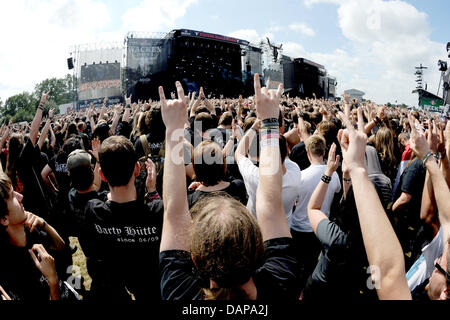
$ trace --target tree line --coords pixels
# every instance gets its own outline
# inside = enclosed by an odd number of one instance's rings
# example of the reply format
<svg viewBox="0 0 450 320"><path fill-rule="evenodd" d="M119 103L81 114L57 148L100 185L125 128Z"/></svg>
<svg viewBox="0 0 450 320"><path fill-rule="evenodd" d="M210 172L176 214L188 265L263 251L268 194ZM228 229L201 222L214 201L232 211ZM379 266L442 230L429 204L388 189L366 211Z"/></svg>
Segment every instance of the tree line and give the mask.
<svg viewBox="0 0 450 320"><path fill-rule="evenodd" d="M13 123L25 121L32 121L43 92L50 92L48 101L46 104L44 113L47 113L49 109L54 108L55 110L55 114L59 113L59 105L68 103L73 101L75 93L74 92L74 83L72 75L68 74L62 78L52 78L46 79L36 85L33 92L25 92L14 95L8 98L4 104L0 99L0 123L8 123L11 119Z"/></svg>

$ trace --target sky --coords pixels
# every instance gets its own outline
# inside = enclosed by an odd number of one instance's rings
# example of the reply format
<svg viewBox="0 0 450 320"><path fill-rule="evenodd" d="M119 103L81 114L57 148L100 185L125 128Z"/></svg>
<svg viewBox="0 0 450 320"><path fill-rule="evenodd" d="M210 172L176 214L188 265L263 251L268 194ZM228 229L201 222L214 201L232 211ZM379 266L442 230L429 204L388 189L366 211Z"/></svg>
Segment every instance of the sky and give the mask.
<svg viewBox="0 0 450 320"><path fill-rule="evenodd" d="M283 45L283 54L295 58L302 57L310 59L325 66L329 74L337 78L339 95L345 90L354 88L366 92L365 98L381 104L389 102L417 105L417 96L411 93L415 86L415 67L421 63L429 68L423 76L430 92L437 93L440 76L437 65L439 59L448 60L445 46L450 40L449 0L411 0L407 1L361 0L280 0L274 1L258 0L243 1L187 0L129 0L125 1L99 0L16 0L0 2L0 36L2 43L0 50L0 100L5 102L8 97L26 91L32 91L35 85L46 78L63 76L68 73L67 64L71 46L81 44L112 41L121 42L128 31L167 32L174 29L184 28L231 36L256 43L268 36L272 42Z"/></svg>

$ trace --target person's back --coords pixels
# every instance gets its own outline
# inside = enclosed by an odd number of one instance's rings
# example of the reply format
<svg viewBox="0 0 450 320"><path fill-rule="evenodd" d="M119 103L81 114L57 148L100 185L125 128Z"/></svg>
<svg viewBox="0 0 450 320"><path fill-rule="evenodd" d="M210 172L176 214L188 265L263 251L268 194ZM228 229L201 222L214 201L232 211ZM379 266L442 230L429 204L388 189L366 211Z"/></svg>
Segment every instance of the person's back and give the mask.
<svg viewBox="0 0 450 320"><path fill-rule="evenodd" d="M161 201L155 201L149 206L145 205L143 200L132 201L125 203L110 201L103 202L99 199L93 199L88 202L86 209L86 222L90 227L89 245L86 251L91 260L89 272L93 279L93 289L95 298L104 300L109 294L112 299L120 298L116 294L128 299L125 288L129 291L139 300L147 298L160 299L159 285L158 258L162 224L163 205Z"/></svg>
<svg viewBox="0 0 450 320"><path fill-rule="evenodd" d="M306 149L312 164L307 169L302 171L302 176L301 183L302 187L298 196L298 201L295 209L289 221L291 228L299 232L312 232L308 219L307 208L309 200L316 187L320 182L322 174L325 172L326 166L323 162L323 158L325 150L325 142L318 136L312 136L307 140ZM341 188L339 178L336 173L334 173L331 180L330 187L326 194L323 207L323 210L325 214L329 215L331 206L335 193L339 192ZM317 157L322 161L316 161L310 156Z"/></svg>
<svg viewBox="0 0 450 320"><path fill-rule="evenodd" d="M144 204L144 200L137 197L134 181L140 169L133 146L129 140L124 137L113 136L104 141L99 152L100 168L100 174L103 180L108 182L111 192L109 201L94 199L88 202L85 211L87 234L89 244L85 249L91 260L89 272L93 279L91 289L94 299L130 299L129 291L139 300L143 298L160 299L158 263L158 253L162 228L163 208L162 202L157 200L152 202L148 205Z"/></svg>

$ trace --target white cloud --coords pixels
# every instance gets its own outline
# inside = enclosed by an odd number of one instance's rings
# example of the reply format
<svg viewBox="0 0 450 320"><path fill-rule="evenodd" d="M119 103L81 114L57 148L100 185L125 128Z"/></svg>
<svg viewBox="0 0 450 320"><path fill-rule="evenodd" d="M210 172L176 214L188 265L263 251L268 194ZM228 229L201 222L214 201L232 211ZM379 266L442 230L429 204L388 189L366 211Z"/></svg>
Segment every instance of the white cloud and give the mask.
<svg viewBox="0 0 450 320"><path fill-rule="evenodd" d="M415 87L414 67L422 63L430 68L425 75L425 80L429 85L429 91L436 92L440 76L437 66L437 61L445 53L443 44L432 41L429 37L431 33L427 14L419 11L413 6L403 1L361 0L305 0L304 3L308 8L318 3L332 3L338 5L337 11L339 23L342 33L349 41L349 46L354 50L353 57L339 51L327 55L313 54L319 62L325 64L331 72L335 72L340 83L339 91L353 87L359 88L367 93L367 98L371 98L380 103L396 100L410 104L417 104L417 96L410 93ZM353 67L347 72L346 62Z"/></svg>
<svg viewBox="0 0 450 320"><path fill-rule="evenodd" d="M295 31L296 31L306 36L312 37L315 36L315 31L304 23L299 23L297 24L293 24L289 25L289 29Z"/></svg>
<svg viewBox="0 0 450 320"><path fill-rule="evenodd" d="M238 30L228 34L227 36L236 38L249 41L249 42L254 43L259 43L263 38L264 40L264 36L260 36L256 30L252 29L241 29L239 30Z"/></svg>
<svg viewBox="0 0 450 320"><path fill-rule="evenodd" d="M139 5L126 11L122 17L123 24L126 29L132 31L160 31L165 30L168 28L174 28L176 20L184 16L191 5L197 3L197 0L166 0L162 1L158 0L142 0Z"/></svg>
<svg viewBox="0 0 450 320"><path fill-rule="evenodd" d="M0 97L4 102L10 95L33 90L35 84L49 77L62 76L68 72L66 59L68 58L69 47L74 44L90 42L98 40L96 34L111 20L106 4L93 0L50 0L37 2L21 0L13 1L0 1L0 10L3 14L0 20L0 36L2 40L2 49L0 53L0 70L2 70L0 80Z"/></svg>
<svg viewBox="0 0 450 320"><path fill-rule="evenodd" d="M67 60L70 49L73 45L102 42L121 42L127 31L160 31L170 29L178 19L186 14L187 9L198 0L143 0L136 7L128 9L116 23L114 29L108 28L108 24L112 22L110 12L105 0L43 0L39 1L21 0L0 1L0 10L3 14L0 20L0 37L2 41L2 48L0 52L0 98L4 103L9 96L25 91L32 91L37 83L49 77L61 77L68 73Z"/></svg>

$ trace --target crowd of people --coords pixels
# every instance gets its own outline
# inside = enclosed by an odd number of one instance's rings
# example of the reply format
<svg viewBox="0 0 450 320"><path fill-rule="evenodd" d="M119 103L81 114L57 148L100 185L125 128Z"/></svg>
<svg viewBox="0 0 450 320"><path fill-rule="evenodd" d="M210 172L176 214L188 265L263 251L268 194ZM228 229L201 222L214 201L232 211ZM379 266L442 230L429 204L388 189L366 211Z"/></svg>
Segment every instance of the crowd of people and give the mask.
<svg viewBox="0 0 450 320"><path fill-rule="evenodd" d="M317 99L302 99L283 94L282 84L276 91L261 87L259 75L254 76L254 96L236 99L206 97L204 91L185 93L179 81L169 100L163 87L159 88L159 101L136 101L126 98L125 103L96 109L92 105L84 110L56 116L54 110L44 111L48 93L44 93L31 124L4 124L0 130L0 251L0 291L3 300L145 300L220 300L311 301L329 297L334 299L445 300L450 299L450 125L439 115L351 100L348 96L339 102ZM92 284L76 286L70 281L74 253L78 248L69 245L74 237L82 250Z"/></svg>

